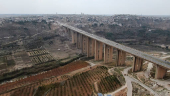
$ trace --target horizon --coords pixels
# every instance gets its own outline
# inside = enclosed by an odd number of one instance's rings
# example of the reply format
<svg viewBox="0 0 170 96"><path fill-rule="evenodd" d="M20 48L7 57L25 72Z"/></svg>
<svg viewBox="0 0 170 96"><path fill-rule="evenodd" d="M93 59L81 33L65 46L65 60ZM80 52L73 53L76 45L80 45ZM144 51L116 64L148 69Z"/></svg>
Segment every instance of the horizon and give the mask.
<svg viewBox="0 0 170 96"><path fill-rule="evenodd" d="M85 15L94 15L98 16L96 15L101 16L110 16L121 15L125 15L138 16L142 16L146 17L144 16L155 17L170 17L170 15L144 15L130 14L82 14ZM29 16L34 15L83 15L81 14L0 14L0 18L5 17L9 17L18 16L31 15ZM8 15L13 15L11 16Z"/></svg>

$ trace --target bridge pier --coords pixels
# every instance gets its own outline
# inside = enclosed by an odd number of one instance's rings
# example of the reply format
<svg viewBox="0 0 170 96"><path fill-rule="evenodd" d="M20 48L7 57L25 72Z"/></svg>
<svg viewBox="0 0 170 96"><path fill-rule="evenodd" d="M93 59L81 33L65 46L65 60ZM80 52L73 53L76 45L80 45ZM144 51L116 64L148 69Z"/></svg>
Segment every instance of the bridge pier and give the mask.
<svg viewBox="0 0 170 96"><path fill-rule="evenodd" d="M95 43L95 40L91 38L88 38L88 48L87 57L93 57L94 55L94 51L95 45L94 47Z"/></svg>
<svg viewBox="0 0 170 96"><path fill-rule="evenodd" d="M77 47L78 49L82 48L82 35L78 33L77 34Z"/></svg>
<svg viewBox="0 0 170 96"><path fill-rule="evenodd" d="M163 67L156 64L156 69L155 78L158 79L162 79L165 75L167 71L167 69Z"/></svg>
<svg viewBox="0 0 170 96"><path fill-rule="evenodd" d="M76 43L77 45L77 34L79 33L72 31L72 43L75 44Z"/></svg>
<svg viewBox="0 0 170 96"><path fill-rule="evenodd" d="M70 31L71 30L67 28L63 28L65 29L65 33L67 37L71 36Z"/></svg>
<svg viewBox="0 0 170 96"><path fill-rule="evenodd" d="M134 62L132 68L132 72L136 72L141 70L142 69L143 59L135 56L134 58Z"/></svg>
<svg viewBox="0 0 170 96"><path fill-rule="evenodd" d="M113 47L105 44L104 49L104 63L111 63L113 60Z"/></svg>
<svg viewBox="0 0 170 96"><path fill-rule="evenodd" d="M119 50L117 50L117 66L120 66L125 65L126 56L126 52Z"/></svg>
<svg viewBox="0 0 170 96"><path fill-rule="evenodd" d="M65 29L64 32L65 35L68 36L69 33L67 28L63 28ZM66 34L67 34L68 35L66 35Z"/></svg>
<svg viewBox="0 0 170 96"><path fill-rule="evenodd" d="M68 30L67 28L63 28L64 30L63 34L64 32L64 34L68 33L67 29Z"/></svg>
<svg viewBox="0 0 170 96"><path fill-rule="evenodd" d="M102 54L103 56L103 43L96 40L95 41L95 60L97 61L98 60L102 60L103 58Z"/></svg>
<svg viewBox="0 0 170 96"><path fill-rule="evenodd" d="M86 36L86 49L87 57L89 57L89 37Z"/></svg>
<svg viewBox="0 0 170 96"><path fill-rule="evenodd" d="M65 33L69 34L70 33L68 28L64 28Z"/></svg>
<svg viewBox="0 0 170 96"><path fill-rule="evenodd" d="M88 42L88 37L83 35L82 36L82 41L83 39L82 44L83 42L82 49L82 53L87 54Z"/></svg>
<svg viewBox="0 0 170 96"><path fill-rule="evenodd" d="M72 42L74 45L75 41L75 38L74 31L71 31L72 37Z"/></svg>
<svg viewBox="0 0 170 96"><path fill-rule="evenodd" d="M74 32L74 40L76 41L74 41L77 45L77 32Z"/></svg>
<svg viewBox="0 0 170 96"><path fill-rule="evenodd" d="M69 38L72 36L71 30L69 29L67 29L68 34Z"/></svg>

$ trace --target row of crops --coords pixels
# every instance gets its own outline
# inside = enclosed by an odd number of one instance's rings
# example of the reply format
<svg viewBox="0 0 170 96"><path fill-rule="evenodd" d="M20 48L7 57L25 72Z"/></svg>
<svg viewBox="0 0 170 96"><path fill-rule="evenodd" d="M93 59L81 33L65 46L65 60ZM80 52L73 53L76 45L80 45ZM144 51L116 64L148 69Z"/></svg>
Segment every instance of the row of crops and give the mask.
<svg viewBox="0 0 170 96"><path fill-rule="evenodd" d="M54 59L50 54L44 54L46 55L42 55L31 57L31 62L32 60L33 64L39 64L51 61L55 60Z"/></svg>
<svg viewBox="0 0 170 96"><path fill-rule="evenodd" d="M46 96L92 96L94 93L94 89L93 85L95 81L104 83L104 80L109 81L107 82L105 82L109 88L108 88L103 92L106 93L112 91L113 91L118 88L120 83L118 84L116 83L120 81L117 81L116 77L112 76L109 75L107 71L107 68L102 66L100 66L95 69L75 75L71 78L67 79L64 84L59 84L53 88L48 93ZM102 87L101 83L99 83L99 87L101 85ZM101 87L99 88L102 90L104 90ZM111 85L108 85L109 82ZM112 90L111 87L111 86L113 86ZM101 92L100 89L99 92ZM112 81L109 80L114 80ZM102 77L103 79L101 79ZM37 96L39 96L38 94ZM101 80L103 81L100 81ZM117 87L114 87L115 86Z"/></svg>
<svg viewBox="0 0 170 96"><path fill-rule="evenodd" d="M40 64L52 61L56 60L48 53L50 52L47 51L42 49L38 50L39 49L30 51L27 52L29 56L30 57L33 64Z"/></svg>
<svg viewBox="0 0 170 96"><path fill-rule="evenodd" d="M66 78L68 79L63 79L62 83L60 79L60 83L57 77L54 78L56 79L43 79L43 80L39 77L44 76L40 74L26 80L29 80L27 81L23 81L26 83L31 82L29 81L30 79L32 83L33 81L33 79L38 78L39 82L35 83L33 83L30 85L16 89L15 91L11 91L9 96L12 95L13 96L34 96L32 95L36 92L35 96L91 96L95 93L107 93L115 90L121 86L121 85L118 79L114 76L109 74L106 67L102 66L98 66L98 67L89 71L78 73L75 75L71 77L69 77L66 75L61 76L62 78ZM53 76L54 76L58 76L67 73L69 73L69 70L78 70L74 67L80 68L80 66L86 66L87 66L83 61L83 65L80 63L82 62L77 63L73 62L72 64L64 66L65 67L56 68L57 70L48 71L48 72L42 74L47 74L43 78L47 77L51 77L52 75L49 74L53 74ZM95 90L94 86L94 82L97 82L98 87L98 91ZM4 94L6 95L0 95L1 96L7 96L9 95ZM39 86L38 90L36 90L38 86ZM54 74L54 73L58 73L55 75ZM15 86L17 85L12 85ZM20 85L19 83L18 85ZM52 83L54 84L51 84ZM45 94L47 95L44 95Z"/></svg>
<svg viewBox="0 0 170 96"><path fill-rule="evenodd" d="M48 54L49 52L45 50L31 50L33 51L29 51L27 52L29 56L35 56L44 54Z"/></svg>
<svg viewBox="0 0 170 96"><path fill-rule="evenodd" d="M12 93L8 96L33 96L34 92L36 89L36 85L39 85L37 84L33 84L33 85L19 89L18 89L13 93ZM21 92L22 92L22 93L21 94Z"/></svg>
<svg viewBox="0 0 170 96"><path fill-rule="evenodd" d="M102 81L98 82L98 88L100 93L104 93L111 92L115 90L121 86L121 84L118 79L114 76L110 75L112 76L108 76L100 80Z"/></svg>
<svg viewBox="0 0 170 96"><path fill-rule="evenodd" d="M51 71L44 72L36 75L30 76L24 79L19 80L14 82L8 83L1 85L0 86L0 93L6 91L16 88L23 86L25 86L27 84L31 84L35 82L41 81L46 78L49 78L53 76L58 76L74 71L84 67L88 66L89 64L83 61L75 61L77 62L73 62L64 66L50 70ZM23 95L26 96L30 96L28 95ZM21 92L22 94L22 91Z"/></svg>

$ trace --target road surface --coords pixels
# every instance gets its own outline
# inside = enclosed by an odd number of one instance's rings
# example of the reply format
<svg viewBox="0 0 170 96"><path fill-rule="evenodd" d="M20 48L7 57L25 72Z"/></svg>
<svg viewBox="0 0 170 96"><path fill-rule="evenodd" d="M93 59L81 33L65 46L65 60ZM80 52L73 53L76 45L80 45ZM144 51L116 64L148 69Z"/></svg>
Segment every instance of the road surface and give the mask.
<svg viewBox="0 0 170 96"><path fill-rule="evenodd" d="M157 93L150 88L144 84L142 83L138 80L132 77L129 77L127 74L129 69L130 71L131 67L127 67L129 68L124 69L123 74L126 74L126 76L124 75L125 80L127 85L128 93L127 91L127 96L132 96L132 86L131 82L134 82L140 85L149 91L151 92L149 93L151 93L155 96L159 96Z"/></svg>

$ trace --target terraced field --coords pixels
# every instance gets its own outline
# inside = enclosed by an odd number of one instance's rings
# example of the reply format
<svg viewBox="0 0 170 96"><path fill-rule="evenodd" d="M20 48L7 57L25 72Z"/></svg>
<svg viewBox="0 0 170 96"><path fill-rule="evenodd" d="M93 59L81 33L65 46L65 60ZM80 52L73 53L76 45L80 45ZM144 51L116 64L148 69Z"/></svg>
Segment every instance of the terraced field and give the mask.
<svg viewBox="0 0 170 96"><path fill-rule="evenodd" d="M82 61L76 61L64 66L45 72L39 74L34 76L31 76L27 78L11 83L5 84L0 86L0 92L4 92L5 93L0 95L1 96L48 96L92 96L93 94L102 93L106 93L111 92L115 90L121 86L121 84L117 78L113 75L110 75L108 72L108 68L103 66L100 66L88 67L88 71L87 69L78 73L75 71L73 77L70 73L70 75L66 75L66 73L73 72L71 71L77 70L85 67L89 65L86 62ZM98 87L96 90L95 84L97 84L97 88Z"/></svg>
<svg viewBox="0 0 170 96"><path fill-rule="evenodd" d="M106 93L112 91L113 91L121 86L120 82L118 81L116 77L112 76L110 76L108 72L106 67L101 66L99 67L98 67L89 71L74 75L74 76L66 80L59 83L54 84L54 85L49 88L49 86L45 86L39 87L38 92L37 90L36 96L42 96L44 93L47 96L92 96L92 95L97 93L101 91L100 90L102 90L102 93ZM96 91L94 87L94 82L98 82L100 87L99 87L99 91ZM108 88L102 86L105 86L103 85L102 85L103 83L110 84Z"/></svg>
<svg viewBox="0 0 170 96"><path fill-rule="evenodd" d="M89 65L89 64L83 61L76 61L61 67L53 69L49 71L41 73L36 75L30 76L24 79L23 79L13 82L1 85L0 86L0 93L4 93L8 91L10 91L10 94L16 93L14 95L18 93L19 92L20 94L24 94L25 95L15 95L18 96L32 96L33 93L31 93L34 88L34 91L36 87L41 85L42 84L46 84L46 83L48 84L53 82L53 83L57 81L57 80L61 80L65 78L65 77L61 76L63 77L61 79L53 78L70 72L71 72L85 67ZM0 95L0 96L4 96L4 95L6 96L6 94L2 95ZM10 90L13 90L11 89L15 90L14 92ZM30 93L29 94L26 94L26 93ZM27 87L22 87L25 86ZM26 90L28 91L23 91ZM28 95L30 94L31 94L32 95ZM50 78L52 79L49 79Z"/></svg>
<svg viewBox="0 0 170 96"><path fill-rule="evenodd" d="M100 80L102 81L98 82L98 88L100 93L105 93L114 91L116 89L121 86L120 82L119 81L116 77L111 75L112 76L108 76ZM114 82L113 83L113 81L114 81Z"/></svg>

